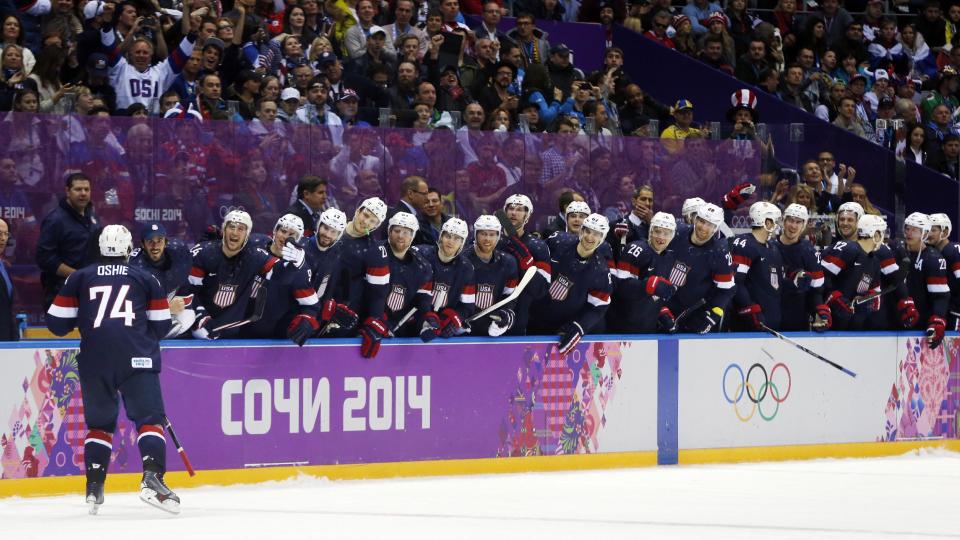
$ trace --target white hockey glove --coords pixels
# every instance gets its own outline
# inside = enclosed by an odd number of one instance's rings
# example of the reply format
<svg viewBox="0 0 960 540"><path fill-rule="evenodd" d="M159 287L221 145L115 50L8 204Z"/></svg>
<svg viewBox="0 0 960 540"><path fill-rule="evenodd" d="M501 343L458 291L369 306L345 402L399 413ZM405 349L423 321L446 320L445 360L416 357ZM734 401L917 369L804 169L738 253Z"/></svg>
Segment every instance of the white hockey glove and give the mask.
<svg viewBox="0 0 960 540"><path fill-rule="evenodd" d="M302 267L305 257L305 250L301 248L291 241L287 241L282 248L282 256L283 260L291 263L298 268Z"/></svg>

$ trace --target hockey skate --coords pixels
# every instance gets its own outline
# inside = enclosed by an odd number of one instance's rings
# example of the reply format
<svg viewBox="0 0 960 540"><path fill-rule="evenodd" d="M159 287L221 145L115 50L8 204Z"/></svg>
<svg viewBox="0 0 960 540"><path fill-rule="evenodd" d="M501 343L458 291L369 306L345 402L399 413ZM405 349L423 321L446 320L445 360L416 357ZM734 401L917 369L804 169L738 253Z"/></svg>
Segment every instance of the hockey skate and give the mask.
<svg viewBox="0 0 960 540"><path fill-rule="evenodd" d="M88 506L89 515L97 515L99 508L104 502L104 484L101 482L92 482L88 481L86 489L86 502Z"/></svg>
<svg viewBox="0 0 960 540"><path fill-rule="evenodd" d="M141 485L140 498L145 502L157 508L173 514L180 514L180 500L178 496L166 486L163 480L162 474L152 471L144 471Z"/></svg>

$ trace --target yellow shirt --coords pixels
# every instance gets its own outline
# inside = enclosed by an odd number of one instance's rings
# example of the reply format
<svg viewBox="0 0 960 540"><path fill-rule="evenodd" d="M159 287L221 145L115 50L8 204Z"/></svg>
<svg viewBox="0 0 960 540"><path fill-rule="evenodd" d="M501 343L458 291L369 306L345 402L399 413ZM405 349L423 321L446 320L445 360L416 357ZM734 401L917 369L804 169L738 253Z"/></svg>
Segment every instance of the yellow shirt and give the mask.
<svg viewBox="0 0 960 540"><path fill-rule="evenodd" d="M671 125L661 133L662 144L667 151L672 154L677 152L683 148L683 140L689 136L700 133L699 129L691 127L687 128L681 128L676 125Z"/></svg>

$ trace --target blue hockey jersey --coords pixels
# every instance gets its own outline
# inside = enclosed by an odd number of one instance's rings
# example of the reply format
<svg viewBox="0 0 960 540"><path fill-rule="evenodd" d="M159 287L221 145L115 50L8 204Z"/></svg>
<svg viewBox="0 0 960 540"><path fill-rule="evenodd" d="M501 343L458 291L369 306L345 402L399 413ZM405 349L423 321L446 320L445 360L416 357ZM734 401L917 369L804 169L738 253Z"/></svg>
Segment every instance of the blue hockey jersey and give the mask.
<svg viewBox="0 0 960 540"><path fill-rule="evenodd" d="M735 279L737 287L734 296L734 308L739 309L755 304L760 306L765 324L775 330L781 328L780 290L785 278L783 259L777 243L771 240L765 243L759 242L752 232L738 235L730 239L730 249L733 263L736 269ZM754 329L752 324L739 317L730 317L733 329L748 331Z"/></svg>
<svg viewBox="0 0 960 540"><path fill-rule="evenodd" d="M475 307L475 295L476 291L474 269L472 263L463 252L449 262L445 263L440 260L437 245L424 244L416 247L420 253L431 265L433 273L432 284L432 309L436 312L449 308L455 309L463 320L473 314Z"/></svg>
<svg viewBox="0 0 960 540"><path fill-rule="evenodd" d="M480 312L513 293L519 281L519 274L516 260L513 256L498 249L494 251L490 261L485 261L478 256L473 246L468 246L465 255L474 267L475 295L475 309ZM490 321L488 317L484 317L471 323L472 334L482 336L487 335ZM510 309L515 307L516 302L511 302L503 307Z"/></svg>
<svg viewBox="0 0 960 540"><path fill-rule="evenodd" d="M734 292L735 282L731 259L726 240L715 237L699 247L691 241L693 233L688 235L676 236L657 261L656 274L667 279L677 287L677 291L666 304L675 316L679 317L683 312L703 299L703 310L709 310L715 307L726 310ZM691 316L677 322L681 330L693 330L689 325L697 319Z"/></svg>
<svg viewBox="0 0 960 540"><path fill-rule="evenodd" d="M654 273L659 256L648 244L646 240L637 240L628 244L622 251L614 273L613 303L607 313L607 326L611 331L625 333L651 333L657 331L657 321L660 305L646 291L646 280Z"/></svg>
<svg viewBox="0 0 960 540"><path fill-rule="evenodd" d="M821 264L825 271L824 295L827 299L835 291L839 292L849 306L855 297L868 295L872 292L881 290L881 259L865 252L857 242L840 241L824 251ZM836 330L859 330L865 328L871 316L877 312L876 302L868 302L855 307L855 311L852 315L834 305L830 305L833 322L832 328Z"/></svg>
<svg viewBox="0 0 960 540"><path fill-rule="evenodd" d="M144 249L138 248L134 249L129 260L129 265L141 268L154 275L167 293L168 297L186 285L192 263L192 254L185 244L181 240L170 238L167 242L162 258L158 261L153 261Z"/></svg>
<svg viewBox="0 0 960 540"><path fill-rule="evenodd" d="M241 328L240 336L244 338L276 338L281 339L287 337L287 328L294 317L299 314L316 317L319 309L319 300L310 283L306 264L298 267L291 262L281 260L274 266L272 275L265 285L268 299L261 318L256 322ZM258 247L269 252L272 238L264 236L250 240Z"/></svg>
<svg viewBox="0 0 960 540"><path fill-rule="evenodd" d="M389 246L377 241L372 235L368 235L354 238L345 233L341 239L339 252L340 260L340 275L338 279L338 289L334 296L338 301L346 304L364 320L367 316L380 317L384 312L384 302L389 292L390 268L388 258Z"/></svg>
<svg viewBox="0 0 960 540"><path fill-rule="evenodd" d="M546 295L533 303L530 312L529 333L542 335L555 334L568 323L577 322L586 333L601 325L610 302L610 296L612 289L612 281L608 266L602 255L596 252L584 259L577 252L578 238L572 235L563 235L557 234L547 240L551 255L550 264L552 271L552 279Z"/></svg>
<svg viewBox="0 0 960 540"><path fill-rule="evenodd" d="M807 238L802 237L799 241L788 245L779 240L775 240L783 258L785 281L780 288L781 329L792 331L806 331L810 329L810 316L815 313L816 307L823 303L823 294L824 274L816 250ZM795 279L799 272L805 272L807 279Z"/></svg>
<svg viewBox="0 0 960 540"><path fill-rule="evenodd" d="M398 336L419 336L423 316L432 310L432 268L430 264L415 247L411 247L402 259L397 258L390 249L388 242L385 241L378 245L388 251L389 276L388 293L385 301L387 324L388 328L393 329L404 315L412 308L416 308L416 314L394 333Z"/></svg>

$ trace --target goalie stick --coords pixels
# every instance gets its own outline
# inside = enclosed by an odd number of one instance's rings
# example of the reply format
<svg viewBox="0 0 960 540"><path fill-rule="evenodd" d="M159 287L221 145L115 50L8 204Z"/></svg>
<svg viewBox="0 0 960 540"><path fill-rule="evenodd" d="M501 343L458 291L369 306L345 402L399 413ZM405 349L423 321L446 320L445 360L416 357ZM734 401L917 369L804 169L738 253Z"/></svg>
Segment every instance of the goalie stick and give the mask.
<svg viewBox="0 0 960 540"><path fill-rule="evenodd" d="M466 322L472 322L481 318L499 309L505 305L517 299L532 279L537 272L536 266L531 266L526 270L519 283L507 297L495 303L483 310L469 317Z"/></svg>

